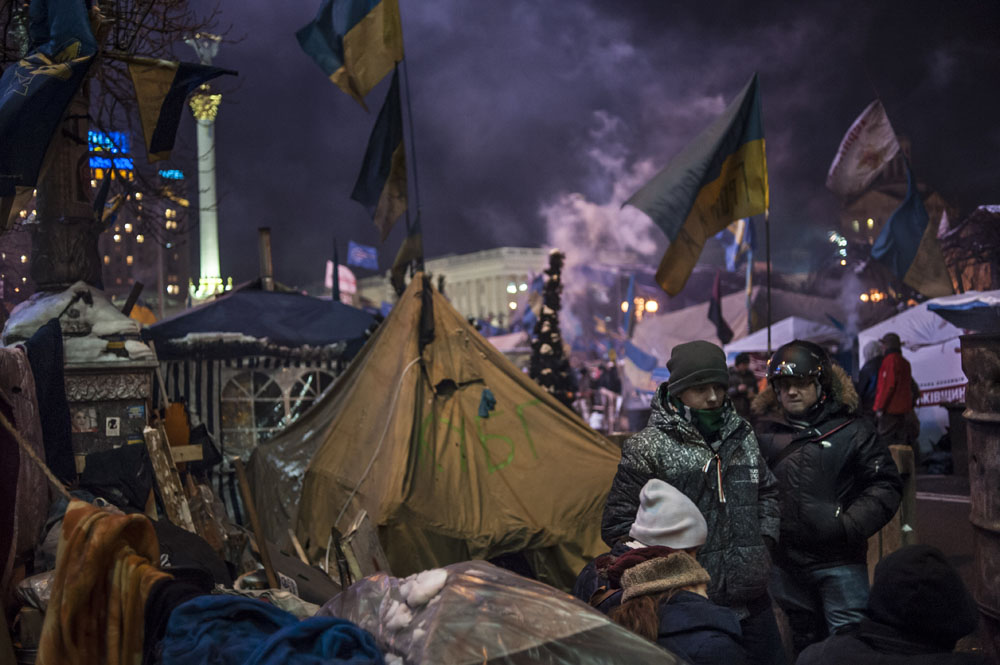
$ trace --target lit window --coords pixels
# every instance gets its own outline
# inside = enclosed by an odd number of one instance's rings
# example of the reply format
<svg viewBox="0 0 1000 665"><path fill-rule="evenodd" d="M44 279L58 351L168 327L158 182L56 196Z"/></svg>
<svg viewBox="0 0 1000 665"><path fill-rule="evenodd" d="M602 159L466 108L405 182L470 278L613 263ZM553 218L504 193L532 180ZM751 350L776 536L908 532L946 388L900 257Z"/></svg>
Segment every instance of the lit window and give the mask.
<svg viewBox="0 0 1000 665"><path fill-rule="evenodd" d="M517 308L517 303L515 302L509 302L508 307L512 310L516 310Z"/></svg>
<svg viewBox="0 0 1000 665"><path fill-rule="evenodd" d="M137 201L141 201L143 197L142 193L140 192L136 192L135 194L135 198Z"/></svg>
<svg viewBox="0 0 1000 665"><path fill-rule="evenodd" d="M874 227L874 219L872 218L868 218L866 222L868 228L870 229Z"/></svg>
<svg viewBox="0 0 1000 665"><path fill-rule="evenodd" d="M517 292L517 287L515 283L512 282L507 284L506 290L509 294L513 294Z"/></svg>
<svg viewBox="0 0 1000 665"><path fill-rule="evenodd" d="M26 263L27 261L27 256L25 255L21 255L20 258L20 262L22 263Z"/></svg>
<svg viewBox="0 0 1000 665"><path fill-rule="evenodd" d="M126 264L128 265L132 265L133 263L133 256L131 255L127 255L126 258Z"/></svg>
<svg viewBox="0 0 1000 665"><path fill-rule="evenodd" d="M653 300L648 300L645 304L645 310L650 313L655 313L658 309L658 305L657 301Z"/></svg>
<svg viewBox="0 0 1000 665"><path fill-rule="evenodd" d="M121 241L121 236L117 233L113 235L113 241L117 243Z"/></svg>
<svg viewBox="0 0 1000 665"><path fill-rule="evenodd" d="M863 294L860 294L859 299L863 302L868 302L869 300L869 294L865 293L861 293Z"/></svg>
<svg viewBox="0 0 1000 665"><path fill-rule="evenodd" d="M108 255L104 255L103 260L104 264L106 265L110 264L110 256Z"/></svg>
<svg viewBox="0 0 1000 665"><path fill-rule="evenodd" d="M140 244L144 243L144 237L141 233L136 236L136 242Z"/></svg>
<svg viewBox="0 0 1000 665"><path fill-rule="evenodd" d="M176 210L168 208L164 212L166 220L167 219L171 219L171 220L176 218Z"/></svg>
<svg viewBox="0 0 1000 665"><path fill-rule="evenodd" d="M125 232L127 233L131 233L133 229L131 223L125 223L124 228Z"/></svg>
<svg viewBox="0 0 1000 665"><path fill-rule="evenodd" d="M19 212L19 216L23 219L27 218L28 212L27 214L27 210L22 210Z"/></svg>
<svg viewBox="0 0 1000 665"><path fill-rule="evenodd" d="M121 227L117 225L116 225L114 229L115 232L118 233L121 231Z"/></svg>
<svg viewBox="0 0 1000 665"><path fill-rule="evenodd" d="M528 286L526 283L522 283L518 286L518 290L522 292L526 291Z"/></svg>
<svg viewBox="0 0 1000 665"><path fill-rule="evenodd" d="M846 263L846 259L841 259L840 264L842 266L846 266L847 262Z"/></svg>
<svg viewBox="0 0 1000 665"><path fill-rule="evenodd" d="M860 230L860 225L859 220L853 220L852 223L852 227L855 232L859 232Z"/></svg>
<svg viewBox="0 0 1000 665"><path fill-rule="evenodd" d="M92 188L96 188L97 186L97 181L96 179L92 179L91 182L91 186Z"/></svg>
<svg viewBox="0 0 1000 665"><path fill-rule="evenodd" d="M19 293L20 289L19 287L15 287L14 289L15 293Z"/></svg>
<svg viewBox="0 0 1000 665"><path fill-rule="evenodd" d="M22 278L22 283L26 283L27 279L27 277L25 276L23 277Z"/></svg>

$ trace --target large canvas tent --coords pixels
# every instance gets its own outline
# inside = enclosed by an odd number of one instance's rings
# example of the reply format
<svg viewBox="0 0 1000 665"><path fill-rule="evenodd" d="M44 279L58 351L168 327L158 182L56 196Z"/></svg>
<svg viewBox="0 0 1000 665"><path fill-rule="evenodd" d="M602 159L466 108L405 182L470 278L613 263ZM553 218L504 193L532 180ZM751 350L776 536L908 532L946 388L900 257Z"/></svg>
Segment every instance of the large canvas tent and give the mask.
<svg viewBox="0 0 1000 665"><path fill-rule="evenodd" d="M394 574L400 575L457 562L523 551L540 579L567 588L587 560L605 550L599 532L602 510L619 458L618 448L586 426L580 418L519 371L418 274L385 321L324 398L308 414L258 449L250 468L267 535L281 541L287 524L297 524L297 535L313 555L325 552L333 525L344 531L361 509L367 511L376 524ZM489 394L495 399L495 409L488 410Z"/></svg>

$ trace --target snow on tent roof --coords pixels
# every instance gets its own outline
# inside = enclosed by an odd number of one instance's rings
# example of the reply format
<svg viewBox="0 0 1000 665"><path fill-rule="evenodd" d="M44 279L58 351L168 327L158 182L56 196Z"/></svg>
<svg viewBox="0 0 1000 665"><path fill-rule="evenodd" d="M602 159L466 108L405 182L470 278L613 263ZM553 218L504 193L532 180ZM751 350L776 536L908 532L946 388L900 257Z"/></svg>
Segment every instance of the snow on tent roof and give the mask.
<svg viewBox="0 0 1000 665"><path fill-rule="evenodd" d="M230 293L210 302L159 322L143 330L143 339L155 342L158 356L163 359L203 355L209 357L228 357L247 354L256 343L259 353L277 347L285 350L306 347L320 348L361 339L375 320L370 314L342 303L319 299L301 294L247 289Z"/></svg>
<svg viewBox="0 0 1000 665"><path fill-rule="evenodd" d="M344 529L360 510L366 510L376 525L394 575L403 575L456 562L524 551L542 581L567 589L588 560L607 550L599 535L603 507L620 458L620 450L514 366L418 274L383 323L328 392L299 420L255 450L249 469L266 536L283 542L288 524L297 524L297 536L313 555L324 552L333 526ZM487 387L496 399L495 409L482 418L478 413Z"/></svg>
<svg viewBox="0 0 1000 665"><path fill-rule="evenodd" d="M971 292L937 299L928 303L928 310L937 314L956 327L971 331L983 333L994 332L1000 332L1000 290L990 292Z"/></svg>
<svg viewBox="0 0 1000 665"><path fill-rule="evenodd" d="M842 333L832 326L793 316L771 324L771 348L775 349L786 343L797 339L810 341L821 345L825 345L840 341L843 337ZM768 352L767 343L768 332L766 326L743 338L724 346L725 353L752 352Z"/></svg>

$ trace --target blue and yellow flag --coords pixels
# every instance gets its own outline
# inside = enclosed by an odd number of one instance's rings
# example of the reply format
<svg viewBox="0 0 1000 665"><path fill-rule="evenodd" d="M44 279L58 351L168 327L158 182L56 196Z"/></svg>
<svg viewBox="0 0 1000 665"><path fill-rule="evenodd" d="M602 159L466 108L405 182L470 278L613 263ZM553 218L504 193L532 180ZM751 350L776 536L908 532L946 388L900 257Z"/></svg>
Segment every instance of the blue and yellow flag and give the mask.
<svg viewBox="0 0 1000 665"><path fill-rule="evenodd" d="M223 74L235 74L235 72L207 65L129 56L122 59L127 63L134 88L149 161L154 162L168 158L173 148L177 131L184 107L184 103L189 94L207 81ZM213 117L215 109L206 109ZM210 100L214 105L219 100Z"/></svg>
<svg viewBox="0 0 1000 665"><path fill-rule="evenodd" d="M9 212L14 209L13 196L36 185L48 145L60 125L64 111L84 80L96 50L96 43L90 30L86 4L77 0L35 0L30 4L32 50L22 59L5 70L0 78L0 200L1 227L6 225Z"/></svg>
<svg viewBox="0 0 1000 665"><path fill-rule="evenodd" d="M922 201L910 167L907 162L907 194L900 206L894 211L882 229L871 250L871 256L883 264L905 283L926 296L931 298L953 294L953 286L936 235L936 229L929 223L929 215Z"/></svg>
<svg viewBox="0 0 1000 665"><path fill-rule="evenodd" d="M372 216L383 243L397 219L407 209L407 183L402 114L398 77L398 71L393 76L391 85L370 137L361 170L350 198L363 204Z"/></svg>
<svg viewBox="0 0 1000 665"><path fill-rule="evenodd" d="M706 239L724 229L734 220L762 213L768 208L768 183L758 78L755 73L740 94L721 115L649 182L626 202L646 213L664 232L670 241L670 246L662 259L656 274L657 281L668 294L675 295L681 291L699 257Z"/></svg>
<svg viewBox="0 0 1000 665"><path fill-rule="evenodd" d="M398 0L323 0L316 18L296 33L300 46L320 67L335 84L366 108L363 97L403 59L403 42Z"/></svg>

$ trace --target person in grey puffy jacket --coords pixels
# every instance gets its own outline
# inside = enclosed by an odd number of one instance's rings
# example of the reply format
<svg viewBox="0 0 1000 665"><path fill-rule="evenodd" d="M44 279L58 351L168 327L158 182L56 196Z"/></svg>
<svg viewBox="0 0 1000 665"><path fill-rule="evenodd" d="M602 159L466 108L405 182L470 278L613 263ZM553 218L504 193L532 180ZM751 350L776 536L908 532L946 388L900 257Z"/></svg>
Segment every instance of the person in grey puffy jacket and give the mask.
<svg viewBox="0 0 1000 665"><path fill-rule="evenodd" d="M731 608L739 617L749 660L754 663L785 663L785 659L767 588L771 564L768 550L776 540L779 532L778 485L760 454L752 428L735 411L726 395L729 377L723 350L711 342L697 341L675 346L667 366L671 374L668 382L660 385L651 403L652 413L646 427L623 443L621 460L609 494L602 519L602 538L612 546L628 534L639 506L640 491L649 479L658 477L676 488L693 501L705 517L708 527L707 539L696 558L711 576L707 595L716 604Z"/></svg>

